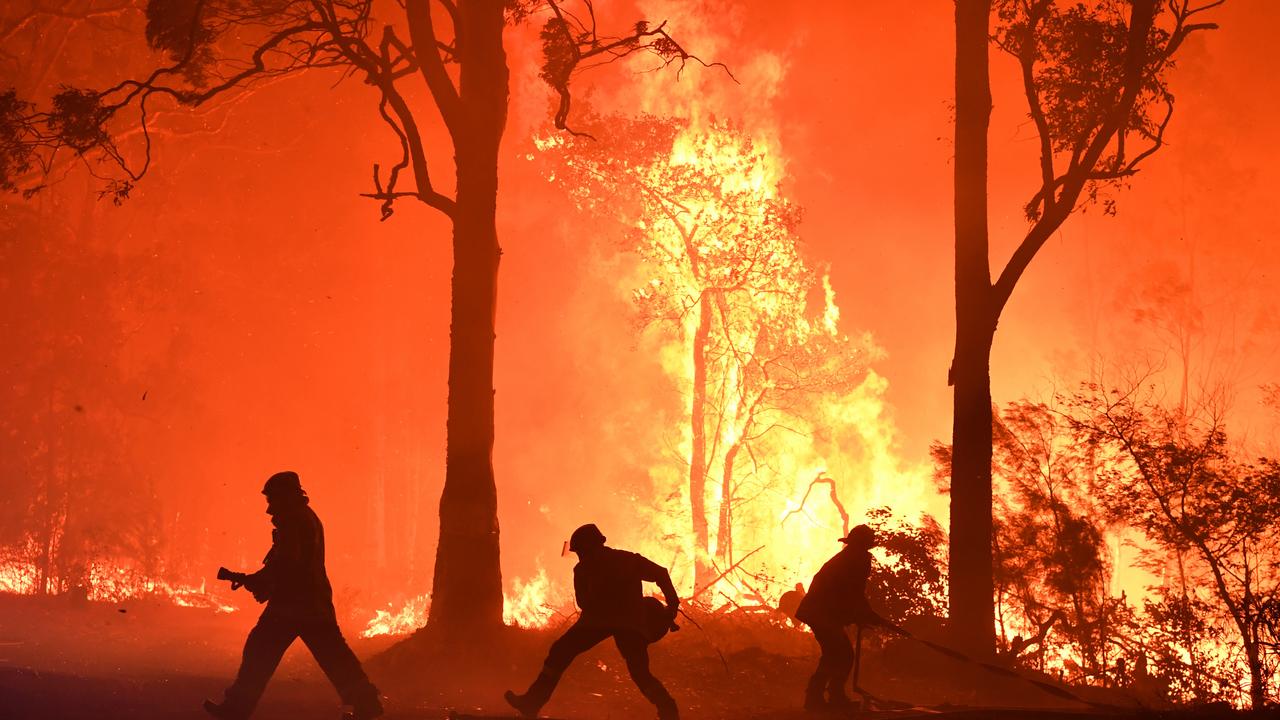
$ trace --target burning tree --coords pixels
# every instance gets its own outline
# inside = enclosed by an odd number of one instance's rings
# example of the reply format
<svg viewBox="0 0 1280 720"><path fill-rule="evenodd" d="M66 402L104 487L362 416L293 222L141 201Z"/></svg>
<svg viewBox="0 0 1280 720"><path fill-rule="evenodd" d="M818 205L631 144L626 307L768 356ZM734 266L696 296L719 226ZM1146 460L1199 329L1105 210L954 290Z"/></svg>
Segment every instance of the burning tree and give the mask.
<svg viewBox="0 0 1280 720"><path fill-rule="evenodd" d="M767 148L730 123L713 123L704 128L650 119L627 120L611 119L611 143L597 147L558 138L547 141L543 149L556 151L554 177L584 206L611 214L631 228L627 243L639 256L642 276L633 294L639 325L677 341L688 380L687 465L686 488L696 589L707 589L743 556L735 547L736 512L768 490L777 473L767 444L773 435L809 432L805 419L822 396L847 393L865 378L868 359L879 352L868 338L853 339L841 333L830 283L803 259L797 232L801 210L780 194L778 169Z"/></svg>
<svg viewBox="0 0 1280 720"><path fill-rule="evenodd" d="M1271 458L1245 463L1228 438L1221 411L1190 412L1179 402L1165 408L1154 386L1138 381L1125 390L1109 389L1093 381L1049 404L1024 400L1007 405L993 427L996 488L995 583L1003 655L1037 660L1040 667L1069 671L1072 680L1101 685L1126 685L1156 701L1162 693L1187 701L1247 700L1262 708L1276 688L1275 609L1280 601L1280 546L1271 530L1280 512L1280 469ZM1151 572L1158 581L1138 604L1110 593L1113 570L1104 552L1107 542L1123 540L1139 550L1135 567ZM949 477L950 448L934 445L940 480Z"/></svg>
<svg viewBox="0 0 1280 720"><path fill-rule="evenodd" d="M1001 492L996 503L997 518L995 540L997 604L1002 644L1013 656L1034 648L1043 663L1046 650L1062 648L1080 667L1080 680L1106 683L1120 604L1109 592L1112 570L1106 556L1105 515L1094 498L1098 490L1096 459L1091 449L1053 408L1024 400L1008 404L994 422L994 469ZM1007 636L1016 629L1022 640Z"/></svg>
<svg viewBox="0 0 1280 720"><path fill-rule="evenodd" d="M1196 586L1216 601L1218 614L1234 630L1248 670L1248 696L1254 709L1265 708L1276 669L1275 608L1280 599L1280 544L1274 526L1280 514L1280 463L1267 458L1245 463L1229 441L1222 413L1211 408L1194 415L1181 406L1172 411L1162 406L1152 387L1139 384L1126 390L1108 389L1097 383L1087 383L1069 399L1072 421L1107 458L1100 476L1105 484L1103 497L1110 512L1143 532L1155 547L1146 553L1160 563L1175 557L1181 581L1170 598L1185 611L1192 610Z"/></svg>
<svg viewBox="0 0 1280 720"><path fill-rule="evenodd" d="M993 572L999 654L1010 662L1034 661L1041 668L1063 669L1064 659L1080 669L1071 680L1107 682L1109 644L1114 643L1122 604L1108 593L1112 570L1105 555L1105 514L1093 496L1098 492L1096 452L1058 411L1042 403L1023 400L1010 403L993 418L993 477L995 489L993 535ZM945 486L951 477L952 450L948 445L933 445L937 479Z"/></svg>
<svg viewBox="0 0 1280 720"><path fill-rule="evenodd" d="M990 353L998 321L1014 289L1036 254L1078 206L1101 202L1106 212L1114 212L1114 203L1103 194L1107 188L1124 186L1163 145L1175 103L1166 78L1179 49L1190 34L1217 26L1200 21L1201 14L1226 0L1211 0L1197 5L1188 0L1079 3L1045 0L958 0L956 7L956 107L955 216L956 348L947 379L954 389L951 519L950 607L956 640L974 652L992 653L994 646L992 559L992 421L990 379ZM987 136L992 103L987 52L991 41L1017 61L1029 114L1038 135L1038 181L1025 207L1030 226L993 283L988 249ZM993 7L999 19L993 34L990 26Z"/></svg>
<svg viewBox="0 0 1280 720"><path fill-rule="evenodd" d="M553 124L567 131L571 81L581 69L650 53L662 66L698 61L669 34L665 24L635 23L616 36L600 31L592 0L584 0L577 12L557 0L470 2L414 0L384 6L365 0L150 0L146 5L146 40L168 60L143 77L126 79L104 89L64 88L43 108L9 90L0 91L0 190L38 193L61 158L81 163L103 181L102 195L122 202L151 167L150 119L159 106L198 106L284 76L318 69L358 79L370 88L372 104L398 151L389 167L374 163L369 197L377 201L382 220L390 219L399 201L415 201L446 215L453 226L453 262L445 487L442 492L431 618L433 625L463 633L493 630L502 624L502 600L496 491L492 464L494 395L493 380L496 290L500 252L496 230L499 151L507 114L509 73L503 35L508 26L542 15L543 77L560 99ZM454 157L455 185L451 194L430 174L430 156ZM424 125L424 113L439 114L448 138L437 151Z"/></svg>

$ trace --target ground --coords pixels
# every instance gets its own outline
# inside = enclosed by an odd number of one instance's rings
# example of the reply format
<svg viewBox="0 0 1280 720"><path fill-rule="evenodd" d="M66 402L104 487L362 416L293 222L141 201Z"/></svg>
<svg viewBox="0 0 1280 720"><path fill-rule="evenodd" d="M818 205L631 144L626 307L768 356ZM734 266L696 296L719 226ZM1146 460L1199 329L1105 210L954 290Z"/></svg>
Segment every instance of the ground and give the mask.
<svg viewBox="0 0 1280 720"><path fill-rule="evenodd" d="M241 644L257 616L253 611L224 614L154 602L72 604L64 599L0 596L0 718L6 720L146 718L203 720L202 699L217 698L236 670ZM798 711L805 680L816 661L816 647L808 634L759 622L702 617L701 628L688 624L652 648L653 669L680 703L685 720L724 718L790 719L815 717ZM555 632L512 631L504 641L477 650L483 658L479 672L459 673L457 658L431 650L426 643L396 645L398 638L358 638L355 627L346 627L348 638L387 697L388 718L515 717L501 698L505 688L522 689L535 675ZM916 648L894 645L869 651L862 684L879 695L931 706L929 710L899 710L893 717L1078 718L1085 708L1044 697L1030 686L999 689L1001 704L1023 710L966 710L964 706L987 705L998 681ZM607 642L577 660L546 710L550 717L580 719L652 718L655 714L631 684L616 650ZM338 719L339 700L300 642L295 644L284 660L255 716L258 720ZM1152 717L1131 712L1112 717Z"/></svg>

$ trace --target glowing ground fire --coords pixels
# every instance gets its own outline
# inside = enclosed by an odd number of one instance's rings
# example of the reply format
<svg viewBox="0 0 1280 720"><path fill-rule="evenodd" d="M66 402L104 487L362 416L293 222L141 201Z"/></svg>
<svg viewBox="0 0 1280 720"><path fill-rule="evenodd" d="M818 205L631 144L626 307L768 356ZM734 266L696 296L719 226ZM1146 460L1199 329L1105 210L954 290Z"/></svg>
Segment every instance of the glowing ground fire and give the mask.
<svg viewBox="0 0 1280 720"><path fill-rule="evenodd" d="M504 595L503 621L509 626L529 629L547 627L557 620L569 618L573 612L571 599L555 591L545 571L540 568L538 574L527 580L516 578L512 581L512 590ZM425 594L408 599L398 608L379 609L361 633L363 637L410 634L426 625L430 609L430 594Z"/></svg>
<svg viewBox="0 0 1280 720"><path fill-rule="evenodd" d="M237 607L219 601L206 587L203 581L198 585L183 585L152 577L142 572L132 563L126 561L115 564L95 560L84 573L84 584L76 588L67 588L60 591L80 595L86 600L95 602L116 603L133 599L149 599L169 602L177 606L212 609L220 613L236 612ZM40 594L40 574L36 565L31 563L9 562L0 565L0 592L24 595Z"/></svg>

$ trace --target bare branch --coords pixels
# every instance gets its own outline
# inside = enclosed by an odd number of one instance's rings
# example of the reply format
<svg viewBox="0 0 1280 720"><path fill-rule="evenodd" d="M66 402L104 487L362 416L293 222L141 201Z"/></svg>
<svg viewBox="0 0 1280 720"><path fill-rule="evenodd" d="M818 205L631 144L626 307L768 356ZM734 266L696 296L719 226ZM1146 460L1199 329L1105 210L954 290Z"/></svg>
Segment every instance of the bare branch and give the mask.
<svg viewBox="0 0 1280 720"><path fill-rule="evenodd" d="M843 504L838 497L835 481L831 478L825 475L825 472L820 472L810 483L799 505L785 514L780 522L784 523L792 515L803 512L806 503L810 494L817 485L822 484L829 486L830 498L841 518L844 536L849 532L850 517Z"/></svg>
<svg viewBox="0 0 1280 720"><path fill-rule="evenodd" d="M630 33L612 38L599 35L593 6L588 2L589 22L585 23L562 8L561 0L546 0L554 16L548 20L542 32L544 56L545 60L541 77L558 93L559 101L553 120L555 127L577 136L591 137L568 126L572 97L570 90L571 80L577 72L617 61L638 53L647 53L660 58L662 67L678 64L678 75L690 60L706 68L719 67L736 82L727 66L719 62L708 63L688 51L667 32L665 21L651 28L646 20L637 22ZM598 58L594 64L586 62Z"/></svg>

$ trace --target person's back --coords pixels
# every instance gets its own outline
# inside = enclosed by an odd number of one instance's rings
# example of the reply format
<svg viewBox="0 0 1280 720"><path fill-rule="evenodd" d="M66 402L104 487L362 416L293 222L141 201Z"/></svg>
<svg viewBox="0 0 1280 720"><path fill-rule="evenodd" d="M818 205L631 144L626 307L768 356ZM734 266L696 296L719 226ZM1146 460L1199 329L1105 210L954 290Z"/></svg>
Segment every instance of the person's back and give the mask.
<svg viewBox="0 0 1280 720"><path fill-rule="evenodd" d="M606 546L580 560L574 568L574 584L577 603L582 613L582 622L597 626L642 627L642 619L643 581L658 582L667 574L664 568L636 553L612 548Z"/></svg>
<svg viewBox="0 0 1280 720"><path fill-rule="evenodd" d="M841 626L869 620L874 617L866 600L866 585L871 571L871 555L865 547L846 545L847 546L827 561L813 578L809 589L796 610L796 618L811 626L815 624Z"/></svg>
<svg viewBox="0 0 1280 720"><path fill-rule="evenodd" d="M304 502L276 509L272 514L273 532L273 546L264 562L271 588L267 611L302 617L326 617L334 614L332 591L325 567L325 548L323 524L308 503Z"/></svg>

